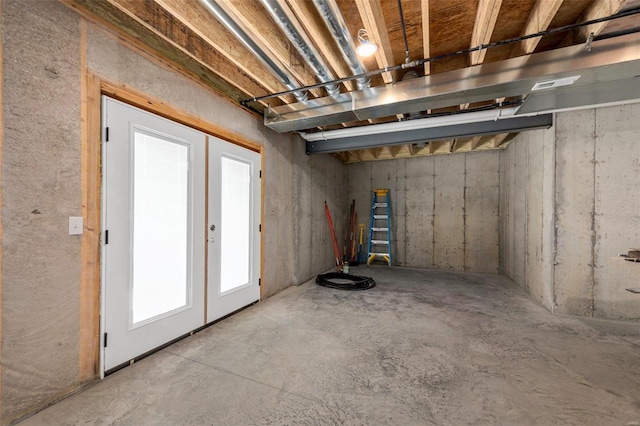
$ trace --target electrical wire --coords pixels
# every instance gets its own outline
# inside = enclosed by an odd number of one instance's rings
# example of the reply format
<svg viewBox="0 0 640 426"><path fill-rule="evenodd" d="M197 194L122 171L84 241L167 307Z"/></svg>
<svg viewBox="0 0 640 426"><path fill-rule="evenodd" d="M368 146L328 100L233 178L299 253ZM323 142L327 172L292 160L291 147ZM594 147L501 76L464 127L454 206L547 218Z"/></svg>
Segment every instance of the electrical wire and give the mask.
<svg viewBox="0 0 640 426"><path fill-rule="evenodd" d="M399 16L400 14L403 35L405 47L405 63L409 63L410 61L410 57L408 41L405 22L403 12L402 4L401 0L398 0Z"/></svg>
<svg viewBox="0 0 640 426"><path fill-rule="evenodd" d="M317 284L325 287L342 290L357 291L367 290L375 287L376 284L372 277L365 277L335 272L330 273L317 275L316 282Z"/></svg>
<svg viewBox="0 0 640 426"><path fill-rule="evenodd" d="M501 46L518 42L529 39L568 31L582 27L621 18L640 14L640 7L634 7L609 16L586 21L579 23L566 25L561 27L499 41L486 44L482 44L474 47L436 56L384 68L338 79L330 81L306 86L293 90L289 90L251 98L239 101L244 107L249 103L286 95L293 93L300 90L310 90L323 87L328 84L338 84L357 79L371 77L387 72L395 71L420 66L429 63L449 58L468 54L472 52ZM600 36L595 39L603 39L606 37ZM632 30L637 30L637 27Z"/></svg>

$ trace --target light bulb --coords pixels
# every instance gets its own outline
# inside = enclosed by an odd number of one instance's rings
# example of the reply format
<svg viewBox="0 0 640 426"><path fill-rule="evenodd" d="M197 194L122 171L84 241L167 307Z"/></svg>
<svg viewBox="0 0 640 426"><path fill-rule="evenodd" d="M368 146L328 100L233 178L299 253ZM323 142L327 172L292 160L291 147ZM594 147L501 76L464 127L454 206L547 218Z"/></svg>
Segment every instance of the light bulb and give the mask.
<svg viewBox="0 0 640 426"><path fill-rule="evenodd" d="M356 49L356 53L358 56L367 57L371 56L377 52L378 48L377 44L376 44L365 39L366 40L361 40L360 44L358 45Z"/></svg>

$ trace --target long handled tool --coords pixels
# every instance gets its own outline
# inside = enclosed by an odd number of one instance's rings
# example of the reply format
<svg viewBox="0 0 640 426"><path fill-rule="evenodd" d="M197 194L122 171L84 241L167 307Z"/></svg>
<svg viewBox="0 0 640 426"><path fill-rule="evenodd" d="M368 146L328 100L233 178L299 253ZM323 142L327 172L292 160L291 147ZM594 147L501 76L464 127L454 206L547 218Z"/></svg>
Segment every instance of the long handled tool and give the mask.
<svg viewBox="0 0 640 426"><path fill-rule="evenodd" d="M356 212L354 212L350 232L350 240L349 257L349 261L355 264L357 259L356 258L356 245L357 245L356 241L357 237L356 230L356 225L358 220L358 216Z"/></svg>
<svg viewBox="0 0 640 426"><path fill-rule="evenodd" d="M336 268L337 272L342 272L343 268L343 262L341 258L340 250L334 227L328 205L325 200L325 210L329 226L332 242L333 248L336 264Z"/></svg>
<svg viewBox="0 0 640 426"><path fill-rule="evenodd" d="M360 233L359 238L358 259L358 263L360 264L364 263L363 252L363 240L364 224L359 224Z"/></svg>
<svg viewBox="0 0 640 426"><path fill-rule="evenodd" d="M351 239L349 238L353 236L351 233L353 220L353 216L355 212L355 201L354 199L350 207L349 215L346 222L345 231L345 237L343 255L343 261L347 263L350 259Z"/></svg>

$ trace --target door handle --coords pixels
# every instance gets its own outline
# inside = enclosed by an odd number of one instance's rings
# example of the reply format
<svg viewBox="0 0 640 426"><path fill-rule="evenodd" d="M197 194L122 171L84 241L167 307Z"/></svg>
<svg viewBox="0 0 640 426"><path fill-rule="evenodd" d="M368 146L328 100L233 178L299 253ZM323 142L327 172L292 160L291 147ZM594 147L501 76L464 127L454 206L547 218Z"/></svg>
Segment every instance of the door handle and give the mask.
<svg viewBox="0 0 640 426"><path fill-rule="evenodd" d="M212 224L210 227L210 231L215 231L215 227L216 229L215 225Z"/></svg>

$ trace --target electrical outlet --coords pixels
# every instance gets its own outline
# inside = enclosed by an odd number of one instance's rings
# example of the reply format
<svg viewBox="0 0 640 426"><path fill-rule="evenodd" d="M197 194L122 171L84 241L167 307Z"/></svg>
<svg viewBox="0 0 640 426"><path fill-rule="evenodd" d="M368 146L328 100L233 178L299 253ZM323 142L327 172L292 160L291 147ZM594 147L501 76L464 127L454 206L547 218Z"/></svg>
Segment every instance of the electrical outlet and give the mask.
<svg viewBox="0 0 640 426"><path fill-rule="evenodd" d="M83 217L69 217L69 235L79 235L83 234Z"/></svg>

